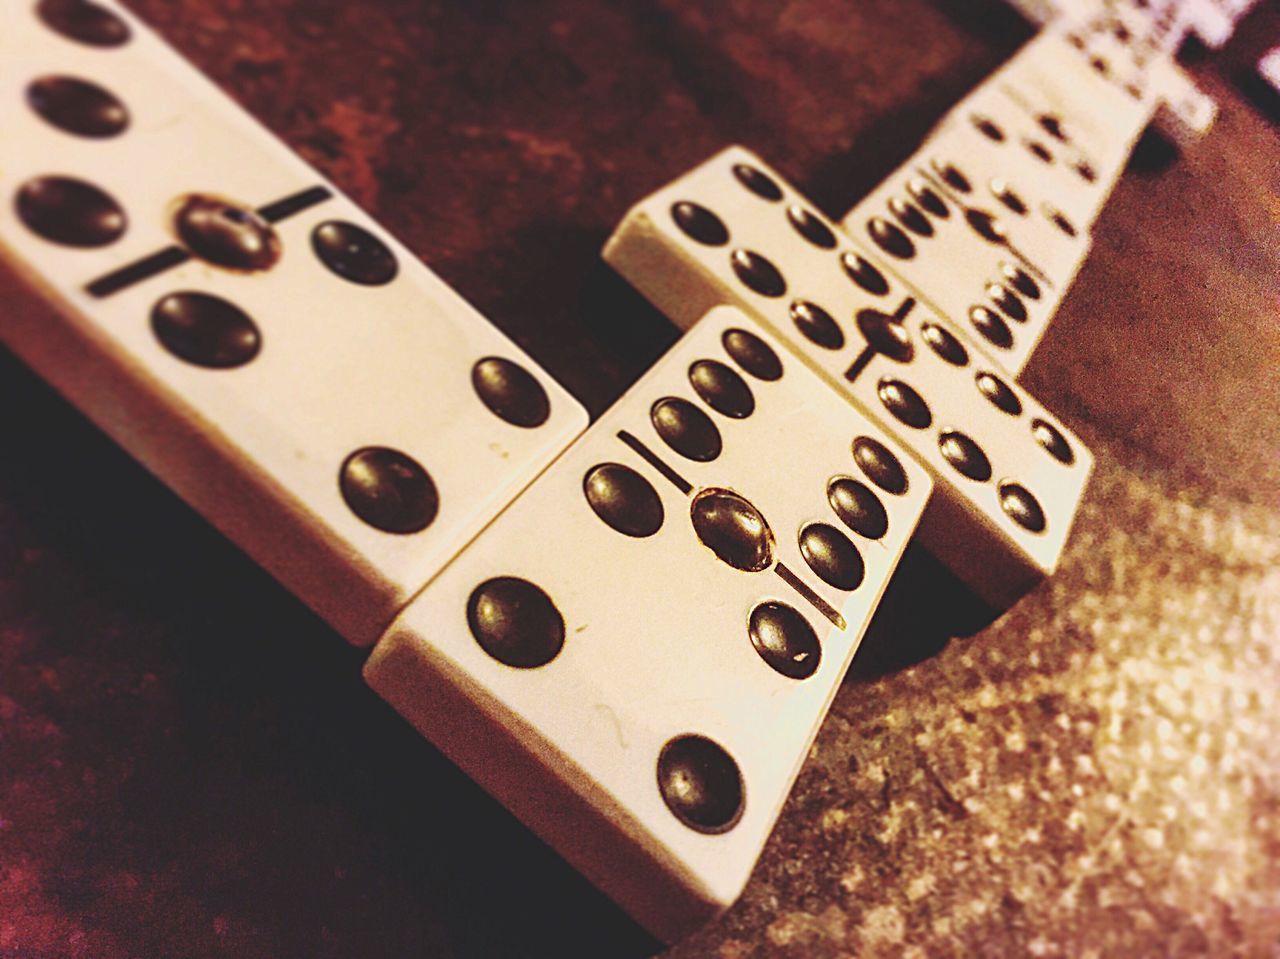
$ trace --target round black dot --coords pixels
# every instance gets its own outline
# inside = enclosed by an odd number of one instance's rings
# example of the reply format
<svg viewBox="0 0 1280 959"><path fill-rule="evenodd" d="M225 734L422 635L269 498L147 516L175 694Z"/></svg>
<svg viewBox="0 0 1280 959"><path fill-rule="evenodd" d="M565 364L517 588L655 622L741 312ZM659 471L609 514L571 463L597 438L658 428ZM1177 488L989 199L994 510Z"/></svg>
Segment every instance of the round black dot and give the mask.
<svg viewBox="0 0 1280 959"><path fill-rule="evenodd" d="M125 232L127 225L126 215L115 199L99 188L85 181L63 176L44 176L25 182L15 196L15 210L26 227L44 239L67 246L90 248L105 246L117 240Z"/></svg>
<svg viewBox="0 0 1280 959"><path fill-rule="evenodd" d="M317 226L312 234L311 240L314 253L328 269L344 279L361 285L374 286L387 284L395 278L398 272L398 265L393 253L384 242L364 228L346 221L328 221Z"/></svg>
<svg viewBox="0 0 1280 959"><path fill-rule="evenodd" d="M921 178L915 178L908 183L908 191L914 200L927 212L940 219L950 218L950 208L940 195Z"/></svg>
<svg viewBox="0 0 1280 959"><path fill-rule="evenodd" d="M985 482L991 478L992 472L989 460L978 444L965 434L958 431L945 431L939 435L939 448L944 458L961 474L976 481Z"/></svg>
<svg viewBox="0 0 1280 959"><path fill-rule="evenodd" d="M992 302L1005 316L1018 322L1025 322L1028 318L1028 312L1025 305L1014 291L1000 284L993 283L987 285L986 292Z"/></svg>
<svg viewBox="0 0 1280 959"><path fill-rule="evenodd" d="M928 406L923 399L912 387L898 380L890 379L882 379L877 386L877 394L884 405L898 420L915 429L926 429L932 422L932 416Z"/></svg>
<svg viewBox="0 0 1280 959"><path fill-rule="evenodd" d="M684 735L670 740L663 748L657 761L657 781L659 792L668 809L684 825L700 833L719 834L731 829L740 819L745 803L743 779L737 763L723 748L711 740L698 735Z"/></svg>
<svg viewBox="0 0 1280 959"><path fill-rule="evenodd" d="M1044 210L1044 214L1057 229L1067 236L1074 238L1078 235L1077 229L1071 220L1061 210L1047 205Z"/></svg>
<svg viewBox="0 0 1280 959"><path fill-rule="evenodd" d="M177 236L192 255L214 265L240 271L259 271L269 269L278 261L281 251L280 241L271 225L250 208L216 197L190 194L180 200L173 214L172 223Z"/></svg>
<svg viewBox="0 0 1280 959"><path fill-rule="evenodd" d="M1042 114L1037 118L1040 126L1043 130L1055 139L1064 143L1070 142L1070 138L1065 131L1061 118L1055 114Z"/></svg>
<svg viewBox="0 0 1280 959"><path fill-rule="evenodd" d="M852 445L853 458L861 470L882 490L895 495L901 495L908 490L908 479L905 471L897 457L883 443L866 436L855 439Z"/></svg>
<svg viewBox="0 0 1280 959"><path fill-rule="evenodd" d="M879 539L888 531L888 517L885 508L873 491L863 483L847 477L837 477L828 484L827 493L829 503L841 521L859 535L871 539Z"/></svg>
<svg viewBox="0 0 1280 959"><path fill-rule="evenodd" d="M46 25L58 33L68 38L87 45L103 47L117 47L127 42L131 35L128 25L113 12L88 0L41 0L37 7L37 14Z"/></svg>
<svg viewBox="0 0 1280 959"><path fill-rule="evenodd" d="M755 406L753 394L741 376L725 364L712 360L700 360L691 365L688 376L691 384L701 399L714 410L728 417L736 419L746 418L754 412Z"/></svg>
<svg viewBox="0 0 1280 959"><path fill-rule="evenodd" d="M1104 76L1108 75L1110 71L1109 63L1104 57L1096 56L1090 59L1090 65L1095 71Z"/></svg>
<svg viewBox="0 0 1280 959"><path fill-rule="evenodd" d="M722 337L722 343L727 352L738 365L753 377L765 381L778 381L783 375L782 364L776 352L758 336L745 330L734 328L726 331Z"/></svg>
<svg viewBox="0 0 1280 959"><path fill-rule="evenodd" d="M776 182L764 172L753 166L743 163L738 163L732 168L732 172L739 182L753 193L762 198L773 202L780 201L783 197L783 192Z"/></svg>
<svg viewBox="0 0 1280 959"><path fill-rule="evenodd" d="M1004 181L999 179L995 179L991 181L990 187L993 194L1002 204L1017 215L1026 216L1029 211L1028 206L1018 193Z"/></svg>
<svg viewBox="0 0 1280 959"><path fill-rule="evenodd" d="M129 111L116 96L101 86L81 79L65 76L45 76L31 82L26 91L27 102L35 112L50 124L66 132L89 138L105 138L117 135L127 128L129 121Z"/></svg>
<svg viewBox="0 0 1280 959"><path fill-rule="evenodd" d="M696 535L720 560L736 569L751 572L761 571L772 566L775 552L775 538L766 520L756 507L739 494L719 488L707 488L696 495L691 506L691 518Z"/></svg>
<svg viewBox="0 0 1280 959"><path fill-rule="evenodd" d="M802 555L811 570L828 585L843 591L852 591L860 585L865 575L865 566L857 549L846 535L834 527L824 523L815 523L804 527L799 536L799 547Z"/></svg>
<svg viewBox="0 0 1280 959"><path fill-rule="evenodd" d="M664 510L658 494L649 481L636 471L624 465L613 463L605 463L593 467L583 478L583 493L590 507L603 522L615 531L630 537L641 538L653 535L661 528L664 518Z"/></svg>
<svg viewBox="0 0 1280 959"><path fill-rule="evenodd" d="M1000 265L1000 271L1005 280L1019 293L1029 298L1038 300L1041 295L1041 289L1038 283L1026 270L1019 266L1002 261Z"/></svg>
<svg viewBox="0 0 1280 959"><path fill-rule="evenodd" d="M437 517L439 498L435 484L425 469L415 460L402 452L384 447L364 447L351 454L342 464L339 475L340 491L349 508L364 522L385 532L401 534L415 533L426 528Z"/></svg>
<svg viewBox="0 0 1280 959"><path fill-rule="evenodd" d="M1007 242L1007 238L999 222L997 217L987 211L975 208L965 209L965 220L970 229L989 243L1004 246Z"/></svg>
<svg viewBox="0 0 1280 959"><path fill-rule="evenodd" d="M1032 420L1032 427L1033 435L1043 448L1055 458L1064 464L1069 465L1074 462L1074 454L1070 445L1063 434L1053 425L1042 419L1037 419Z"/></svg>
<svg viewBox="0 0 1280 959"><path fill-rule="evenodd" d="M558 655L564 644L565 626L562 615L544 591L529 581L517 577L505 576L491 579L479 585L470 595L467 606L467 621L473 637L490 656L507 665L517 668L535 668L547 664Z"/></svg>
<svg viewBox="0 0 1280 959"><path fill-rule="evenodd" d="M1054 161L1054 156L1047 146L1037 140L1027 139L1024 143L1025 148L1040 161L1046 164L1052 164Z"/></svg>
<svg viewBox="0 0 1280 959"><path fill-rule="evenodd" d="M535 428L546 422L550 414L550 403L543 386L523 367L510 360L499 357L488 357L480 360L473 366L471 379L473 388L482 402L493 414L511 425L524 428Z"/></svg>
<svg viewBox="0 0 1280 959"><path fill-rule="evenodd" d="M945 361L956 366L965 366L968 362L968 354L966 349L963 345L954 335L944 328L934 323L928 322L922 325L921 331L922 337L935 353Z"/></svg>
<svg viewBox="0 0 1280 959"><path fill-rule="evenodd" d="M867 231L873 241L883 250L896 258L905 260L913 258L915 254L915 246L905 232L895 225L880 217L872 217L867 224Z"/></svg>
<svg viewBox="0 0 1280 959"><path fill-rule="evenodd" d="M696 203L685 201L674 203L671 209L672 219L681 230L692 239L707 246L723 246L729 241L729 231L719 217L710 210Z"/></svg>
<svg viewBox="0 0 1280 959"><path fill-rule="evenodd" d="M845 338L839 326L831 315L823 308L809 301L796 299L790 306L790 316L797 329L811 342L826 349L837 350L844 346Z"/></svg>
<svg viewBox="0 0 1280 959"><path fill-rule="evenodd" d="M973 116L971 120L976 129L993 142L1003 142L1005 139L1005 135L1001 127L994 121L988 117L980 116Z"/></svg>
<svg viewBox="0 0 1280 959"><path fill-rule="evenodd" d="M799 234L816 246L823 249L834 249L837 243L835 233L815 215L799 205L793 204L787 207L788 219Z"/></svg>
<svg viewBox="0 0 1280 959"><path fill-rule="evenodd" d="M760 295L774 298L783 296L786 292L787 286L783 276L767 258L754 252L740 249L731 253L731 265L734 272L742 283Z"/></svg>
<svg viewBox="0 0 1280 959"><path fill-rule="evenodd" d="M1011 416L1019 416L1022 411L1022 404L1017 395L1008 384L994 374L983 370L976 375L975 381L980 392L998 408Z"/></svg>
<svg viewBox="0 0 1280 959"><path fill-rule="evenodd" d="M999 498L1001 506L1005 513L1019 525L1032 532L1039 533L1046 529L1046 519L1042 508L1035 497L1024 487L1019 484L1005 481L999 485Z"/></svg>
<svg viewBox="0 0 1280 959"><path fill-rule="evenodd" d="M821 657L821 650L818 636L804 616L792 607L782 602L770 601L759 604L751 613L748 626L750 639L758 654L772 669L791 679L806 679L817 670Z"/></svg>
<svg viewBox="0 0 1280 959"><path fill-rule="evenodd" d="M238 307L220 297L198 292L181 292L164 296L152 309L150 320L154 335L169 353L186 362L211 369L227 369L241 366L256 358L261 348L261 335L254 321Z"/></svg>
<svg viewBox="0 0 1280 959"><path fill-rule="evenodd" d="M903 324L890 315L871 308L863 308L856 315L856 323L868 346L877 352L901 363L909 362L914 357L914 348L909 334Z"/></svg>
<svg viewBox="0 0 1280 959"><path fill-rule="evenodd" d="M669 397L657 401L650 410L650 418L655 430L668 446L684 457L699 462L710 462L718 457L722 449L722 441L719 431L709 416L701 409L689 401L679 398Z"/></svg>
<svg viewBox="0 0 1280 959"><path fill-rule="evenodd" d="M897 198L889 200L889 209L893 216L910 231L922 237L929 237L934 235L934 228L926 216L915 205Z"/></svg>
<svg viewBox="0 0 1280 959"><path fill-rule="evenodd" d="M1010 349L1013 344L1013 336L1008 324L994 311L984 306L973 306L969 312L969 319L974 328L989 342L1001 349Z"/></svg>
<svg viewBox="0 0 1280 959"><path fill-rule="evenodd" d="M848 277L854 281L860 288L874 295L882 296L888 293L890 288L887 280L881 271L860 255L850 252L844 252L840 258L841 266Z"/></svg>
<svg viewBox="0 0 1280 959"><path fill-rule="evenodd" d="M933 168L948 185L959 192L967 194L972 192L972 185L968 177L954 164L934 161Z"/></svg>

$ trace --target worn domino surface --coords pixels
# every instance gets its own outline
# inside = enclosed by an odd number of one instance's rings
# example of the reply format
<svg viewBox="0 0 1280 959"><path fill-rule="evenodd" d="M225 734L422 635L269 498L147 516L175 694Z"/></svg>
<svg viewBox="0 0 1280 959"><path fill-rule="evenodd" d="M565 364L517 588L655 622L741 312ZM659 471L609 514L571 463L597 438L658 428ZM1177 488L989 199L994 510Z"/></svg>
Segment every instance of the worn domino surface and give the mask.
<svg viewBox="0 0 1280 959"><path fill-rule="evenodd" d="M1006 606L1055 568L1092 467L1092 454L1070 431L1000 370L963 330L934 313L870 253L857 248L763 162L739 146L723 151L631 209L605 249L606 259L680 326L689 324L689 312L722 301L751 312L848 399L927 465L935 478L935 498L921 526L922 541L993 606Z"/></svg>
<svg viewBox="0 0 1280 959"><path fill-rule="evenodd" d="M121 8L64 1L22 5L0 33L0 123L6 131L0 164L0 249L14 268L56 302L66 323L9 312L0 321L0 332L15 350L353 642L371 643L403 603L586 425L585 412L549 376L414 257Z"/></svg>
<svg viewBox="0 0 1280 959"><path fill-rule="evenodd" d="M370 685L650 930L671 939L731 903L745 882L930 492L926 471L890 450L889 438L740 311L720 307L707 315L414 601L375 648L365 671Z"/></svg>

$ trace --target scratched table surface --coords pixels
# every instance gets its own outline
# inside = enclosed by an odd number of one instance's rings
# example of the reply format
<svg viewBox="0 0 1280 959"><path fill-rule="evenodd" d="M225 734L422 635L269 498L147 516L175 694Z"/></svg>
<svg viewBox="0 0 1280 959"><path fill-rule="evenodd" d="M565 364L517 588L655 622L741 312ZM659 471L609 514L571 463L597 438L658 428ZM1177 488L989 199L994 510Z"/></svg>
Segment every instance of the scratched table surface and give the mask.
<svg viewBox="0 0 1280 959"><path fill-rule="evenodd" d="M1092 256L1023 380L1095 449L1098 468L1060 573L987 629L963 630L935 566L913 549L837 698L742 900L720 920L669 950L670 957L1278 956L1280 951L1280 139L1232 93L1232 72L1280 35L1280 9L1266 5L1224 53L1193 68L1223 104L1215 131L1179 155L1148 140L1101 219ZM0 957L645 957L666 949L645 935L362 686L357 654L12 358L0 352ZM995 0L528 1L130 0L130 5L302 155L339 183L599 414L673 342L677 332L598 262L599 247L630 203L731 141L751 146L835 214L898 165L938 117L1024 40L1029 31Z"/></svg>

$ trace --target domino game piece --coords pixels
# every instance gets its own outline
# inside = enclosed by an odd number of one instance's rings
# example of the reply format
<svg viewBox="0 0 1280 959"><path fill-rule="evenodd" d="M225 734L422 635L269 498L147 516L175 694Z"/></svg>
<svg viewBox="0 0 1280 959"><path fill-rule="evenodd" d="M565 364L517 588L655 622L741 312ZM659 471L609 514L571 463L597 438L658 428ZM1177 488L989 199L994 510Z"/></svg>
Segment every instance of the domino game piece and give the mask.
<svg viewBox="0 0 1280 959"><path fill-rule="evenodd" d="M1032 39L1018 54L994 73L986 85L1000 90L1029 116L1052 141L1081 147L1095 171L1095 182L1104 199L1120 176L1136 141L1150 121L1154 107L1150 98L1136 97L1098 74L1094 69L1081 70L1082 54L1058 34L1049 30Z"/></svg>
<svg viewBox="0 0 1280 959"><path fill-rule="evenodd" d="M1089 226L1121 174L1135 142L1151 119L1154 103L1148 98L1138 97L1109 80L1088 62L1087 53L1073 46L1060 32L1048 29L1030 40L995 72L969 100L1004 97L1021 107L1032 132L1043 147L1060 154L1058 166L1078 175L1066 177L1065 188L1097 196L1092 208L1077 213ZM1080 177L1080 159L1091 167L1092 177Z"/></svg>
<svg viewBox="0 0 1280 959"><path fill-rule="evenodd" d="M629 215L605 255L691 332L584 436L585 412L559 385L402 246L111 0L41 0L24 10L0 39L0 116L9 146L0 145L0 256L62 314L58 323L14 307L0 289L0 335L18 354L355 645L375 646L364 673L373 688L641 922L671 940L730 904L743 886L916 523L929 547L992 605L1006 605L1054 568L1092 462L1087 449L983 354L998 347L1018 366L1042 330L1026 306L1063 277L1088 235L1060 248L1024 230L1042 264L1027 259L996 219L961 197L953 163L917 169L870 235L882 253L852 242L750 153L729 150L672 187ZM884 254L944 233L930 267L952 283L978 236L987 297L967 314L989 342L979 347L890 269Z"/></svg>
<svg viewBox="0 0 1280 959"><path fill-rule="evenodd" d="M1089 228L1110 190L1101 180L1097 164L1077 148L1054 139L1027 116L1023 108L996 89L968 99L931 133L913 159L918 167L922 160L936 171L954 167L974 186L970 203L995 210L1012 245L1048 276L1063 283L1074 275L1087 255Z"/></svg>
<svg viewBox="0 0 1280 959"><path fill-rule="evenodd" d="M1056 207L1033 207L1020 186L997 176L982 176L979 169L954 156L942 144L926 146L845 214L841 226L852 238L869 240L895 271L929 306L958 323L967 323L1000 366L1016 378L1029 359L1086 255L1092 239L1064 217L1054 263L1041 262L1024 251L1013 231L1014 207L1042 221L1054 219Z"/></svg>
<svg viewBox="0 0 1280 959"><path fill-rule="evenodd" d="M1014 184L1025 199L1022 205L1012 206L996 190L990 190L988 202L998 202L1006 215L1013 214L1012 223L1020 227L1018 238L1032 255L1048 261L1052 256L1052 241L1064 235L1063 229L1053 230L1037 250L1029 239L1039 227L1053 225L1052 216L1065 216L1075 234L1086 232L1108 196L1112 180L1103 177L1103 167L1096 156L1066 130L1061 113L1039 112L994 83L986 83L960 102L930 134L920 152L944 152L956 162L965 163L984 183L994 179ZM1046 269L1060 271L1051 261Z"/></svg>
<svg viewBox="0 0 1280 959"><path fill-rule="evenodd" d="M0 123L7 133L0 149L0 255L59 308L62 322L12 309L0 311L0 334L13 349L204 515L354 643L370 645L404 604L586 425L585 411L527 356L337 190L258 125L117 4L79 0L41 0L8 19L0 41Z"/></svg>
<svg viewBox="0 0 1280 959"><path fill-rule="evenodd" d="M1126 91L1132 99L1150 100L1152 96L1145 73L1146 66L1157 52L1141 44L1134 44L1132 35L1123 27L1118 28L1112 18L1102 17L1064 32L1065 39L1081 53L1092 70L1102 78Z"/></svg>
<svg viewBox="0 0 1280 959"><path fill-rule="evenodd" d="M1097 78L1127 94L1129 108L1142 110L1162 133L1179 143L1188 144L1204 136L1216 121L1217 105L1211 96L1203 92L1173 59L1178 44L1191 26L1190 7L1177 8L1165 21L1158 21L1150 32L1139 36L1119 10L1059 35L1053 30L1034 40L1042 55L1026 64L1026 69L1039 71L1042 86L1066 87L1059 71L1049 69L1062 59L1052 56L1054 47L1071 46L1088 61ZM1123 119L1123 102L1099 92L1090 93L1090 85L1077 77L1067 94L1080 104L1074 115L1089 123L1118 116ZM1001 68L1001 74L1016 68L1012 62Z"/></svg>
<svg viewBox="0 0 1280 959"><path fill-rule="evenodd" d="M687 326L700 310L724 302L750 313L930 471L936 491L919 530L923 543L993 608L1004 608L1054 570L1093 464L1088 448L986 357L965 332L936 313L879 260L846 238L778 175L747 150L732 146L641 201L629 211L604 250L605 259L678 325ZM922 177L914 210L945 206Z"/></svg>
<svg viewBox="0 0 1280 959"><path fill-rule="evenodd" d="M366 667L367 682L438 746L650 930L670 941L729 905L743 887L929 494L929 476L864 415L847 403L748 315L723 307L710 312L414 600L375 647Z"/></svg>
<svg viewBox="0 0 1280 959"><path fill-rule="evenodd" d="M1031 109L1046 109L1059 116L1069 116L1074 138L1087 145L1105 182L1117 179L1138 135L1149 122L1179 143L1190 143L1204 136L1217 118L1217 105L1174 61L1175 52L1190 28L1192 12L1189 6L1168 5L1148 12L1112 3L1094 16L1075 18L1042 31L997 70L983 86L999 86ZM1082 61L1090 68L1085 72L1078 68Z"/></svg>

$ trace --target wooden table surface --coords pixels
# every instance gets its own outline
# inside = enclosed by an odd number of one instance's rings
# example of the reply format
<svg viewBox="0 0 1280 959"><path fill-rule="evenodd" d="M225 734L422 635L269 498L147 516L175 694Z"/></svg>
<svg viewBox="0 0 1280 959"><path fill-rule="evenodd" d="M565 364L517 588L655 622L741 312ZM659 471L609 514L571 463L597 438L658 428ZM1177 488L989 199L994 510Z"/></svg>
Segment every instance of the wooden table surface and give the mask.
<svg viewBox="0 0 1280 959"><path fill-rule="evenodd" d="M1267 3L1225 54L1196 68L1223 108L1213 133L1178 157L1146 144L1100 220L1093 255L1022 381L1096 450L1098 467L1061 572L987 629L963 637L935 565L913 548L848 677L744 897L723 919L669 951L671 957L1276 956L1280 943L1280 140L1226 82L1267 37L1280 41L1280 9ZM361 657L12 358L0 351L0 957L642 957L663 950L437 753L361 684ZM599 263L599 247L629 204L731 141L751 146L835 215L894 168L940 115L1029 34L996 0L654 0L605 4L574 0L343 3L338 0L129 0L133 7L281 137L337 182L599 414L675 340L675 329Z"/></svg>

